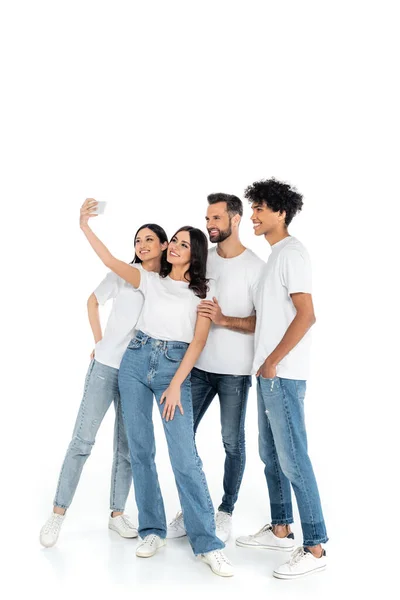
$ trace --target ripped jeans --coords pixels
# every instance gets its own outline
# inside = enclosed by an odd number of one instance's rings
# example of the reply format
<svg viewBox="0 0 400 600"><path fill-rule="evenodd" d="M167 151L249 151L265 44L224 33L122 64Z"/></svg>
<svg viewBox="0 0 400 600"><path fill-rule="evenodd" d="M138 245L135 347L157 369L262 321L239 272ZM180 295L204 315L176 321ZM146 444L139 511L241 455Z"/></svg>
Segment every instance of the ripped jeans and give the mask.
<svg viewBox="0 0 400 600"><path fill-rule="evenodd" d="M306 381L280 378L267 379L260 376L257 379L259 438L259 454L265 466L265 474L269 492L272 524L293 524L293 516L291 496L291 487L293 487L301 520L304 546L313 546L328 541L316 479L308 453L304 411L304 401L306 389Z"/></svg>
<svg viewBox="0 0 400 600"><path fill-rule="evenodd" d="M104 365L93 359L90 364L86 377L83 396L71 440L61 470L53 506L64 508L69 507L75 494L84 465L91 452L99 428L108 409L113 401L115 408L114 444L110 499L110 510L123 512L132 481L132 476L128 444L124 427L118 385L118 369Z"/></svg>

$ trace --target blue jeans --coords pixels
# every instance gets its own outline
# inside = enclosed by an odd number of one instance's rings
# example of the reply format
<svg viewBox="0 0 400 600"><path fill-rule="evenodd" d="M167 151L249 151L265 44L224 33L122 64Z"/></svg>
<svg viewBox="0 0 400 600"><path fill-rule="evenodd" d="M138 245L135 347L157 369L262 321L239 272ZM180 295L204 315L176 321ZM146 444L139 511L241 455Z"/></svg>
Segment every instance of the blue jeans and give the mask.
<svg viewBox="0 0 400 600"><path fill-rule="evenodd" d="M270 499L272 524L289 524L293 522L291 495L291 484L295 493L302 526L304 546L313 546L328 541L316 480L308 453L304 413L304 401L307 381L278 378L266 379L259 376L257 381L259 433L259 450L261 459L265 465L265 473Z"/></svg>
<svg viewBox="0 0 400 600"><path fill-rule="evenodd" d="M219 510L232 514L237 500L246 462L245 445L245 419L248 395L251 384L251 377L217 374L194 368L191 376L193 404L194 426L195 434L201 420L214 398L218 393L220 404L222 438L226 456L225 460L223 486L224 493Z"/></svg>
<svg viewBox="0 0 400 600"><path fill-rule="evenodd" d="M165 406L160 404L161 395L167 389L185 354L188 344L183 342L168 342L154 339L139 331L129 345L122 359L119 374L119 383L123 414L130 449L136 501L138 507L139 533L142 538L151 533L165 539L167 527L164 507L155 462L156 449L152 416L154 395L161 415ZM163 419L163 424L168 446L169 453L183 513L186 531L195 555L223 548L224 544L216 537L215 530L214 510L194 438L190 374L181 387L181 402L184 414L177 409L173 420L167 422Z"/></svg>
<svg viewBox="0 0 400 600"><path fill-rule="evenodd" d="M55 506L66 508L70 506L79 482L83 467L92 450L98 430L106 413L113 401L116 414L114 432L114 444L110 499L110 508L114 511L123 511L132 481L132 476L128 445L123 422L118 386L118 369L104 365L92 359L86 377L83 397L80 407L70 443L64 460L60 474L54 502Z"/></svg>

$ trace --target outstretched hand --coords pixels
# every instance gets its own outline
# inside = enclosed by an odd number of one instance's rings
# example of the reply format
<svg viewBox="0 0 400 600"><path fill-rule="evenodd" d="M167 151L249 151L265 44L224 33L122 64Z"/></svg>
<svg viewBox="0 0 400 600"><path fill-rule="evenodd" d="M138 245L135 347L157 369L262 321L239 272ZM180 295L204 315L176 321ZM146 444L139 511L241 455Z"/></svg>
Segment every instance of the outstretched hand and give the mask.
<svg viewBox="0 0 400 600"><path fill-rule="evenodd" d="M89 218L99 216L95 213L98 203L95 199L91 198L87 198L82 205L80 211L80 226L81 228L88 224Z"/></svg>

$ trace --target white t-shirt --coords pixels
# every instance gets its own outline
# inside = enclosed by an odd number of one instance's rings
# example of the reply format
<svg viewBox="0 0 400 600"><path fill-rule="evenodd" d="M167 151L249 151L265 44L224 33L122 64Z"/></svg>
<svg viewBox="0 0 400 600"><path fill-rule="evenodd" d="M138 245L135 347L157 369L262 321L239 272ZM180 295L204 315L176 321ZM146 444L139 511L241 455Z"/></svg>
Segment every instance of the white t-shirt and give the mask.
<svg viewBox="0 0 400 600"><path fill-rule="evenodd" d="M95 290L94 293L100 305L104 305L109 299L113 299L113 305L106 326L103 337L95 346L95 360L101 363L119 369L120 363L123 355L128 345L134 334L135 327L142 309L144 301L143 295L136 289L114 273L110 272ZM139 263L134 266L142 271L144 270Z"/></svg>
<svg viewBox="0 0 400 600"><path fill-rule="evenodd" d="M295 238L290 236L285 238L271 247L272 251L268 259L263 276L263 280L259 287L256 299L256 305L257 319L255 337L255 355L252 372L256 372L261 365L281 341L285 333L296 314L296 310L289 294L304 292L311 293L311 264L306 248ZM311 339L309 330L302 339L284 358L277 366L277 376L290 379L307 380L309 372L309 355Z"/></svg>
<svg viewBox="0 0 400 600"><path fill-rule="evenodd" d="M224 315L234 317L247 317L254 314L256 290L265 264L255 253L248 249L238 256L231 258L221 258L217 252L217 247L213 247L208 251L207 276L216 280L216 297ZM206 345L196 364L196 368L213 373L237 375L250 375L254 356L254 335L240 332L212 324Z"/></svg>
<svg viewBox="0 0 400 600"><path fill-rule="evenodd" d="M136 328L153 338L168 341L181 341L189 343L193 340L197 315L197 306L202 300L190 289L188 284L182 281L175 281L168 276L162 279L157 273L142 271L139 289L145 297L144 305ZM210 290L206 298L212 297L214 293L211 280L209 284Z"/></svg>

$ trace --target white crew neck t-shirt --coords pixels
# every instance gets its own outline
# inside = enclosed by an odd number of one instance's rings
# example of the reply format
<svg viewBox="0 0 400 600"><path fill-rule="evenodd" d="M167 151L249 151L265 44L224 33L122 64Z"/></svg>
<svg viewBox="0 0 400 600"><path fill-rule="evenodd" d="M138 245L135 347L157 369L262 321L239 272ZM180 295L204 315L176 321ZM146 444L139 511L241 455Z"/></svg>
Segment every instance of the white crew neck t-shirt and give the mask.
<svg viewBox="0 0 400 600"><path fill-rule="evenodd" d="M247 317L255 313L255 297L260 278L266 263L259 258L255 253L247 249L238 256L231 258L221 258L217 252L217 247L213 247L208 251L207 276L216 280L216 297L224 315L234 317ZM205 347L196 364L197 368L211 373L235 375L250 375L254 356L254 335L228 329L212 323L208 339Z"/></svg>
<svg viewBox="0 0 400 600"><path fill-rule="evenodd" d="M142 311L137 324L137 329L155 339L166 341L180 341L189 343L193 340L197 316L197 306L202 300L194 294L186 282L173 280L169 276L162 278L157 273L142 271L139 289L143 294L145 299ZM212 297L214 293L211 280L208 285L210 289L206 298Z"/></svg>
<svg viewBox="0 0 400 600"><path fill-rule="evenodd" d="M304 246L295 238L290 236L271 246L271 252L263 276L263 280L259 287L256 299L257 322L255 336L255 356L253 366L253 373L257 370L281 341L296 313L290 294L303 292L311 294L312 289L311 280L311 265L308 253ZM310 330L300 341L283 359L277 366L277 376L282 378L302 380L307 380L309 373L309 356L311 340Z"/></svg>
<svg viewBox="0 0 400 600"><path fill-rule="evenodd" d="M119 369L122 357L128 345L134 334L135 327L142 309L144 301L143 295L136 289L113 272L110 272L95 290L94 293L100 305L104 305L108 300L113 299L113 305L106 326L103 337L95 346L95 360L105 365ZM143 271L139 262L135 267Z"/></svg>

